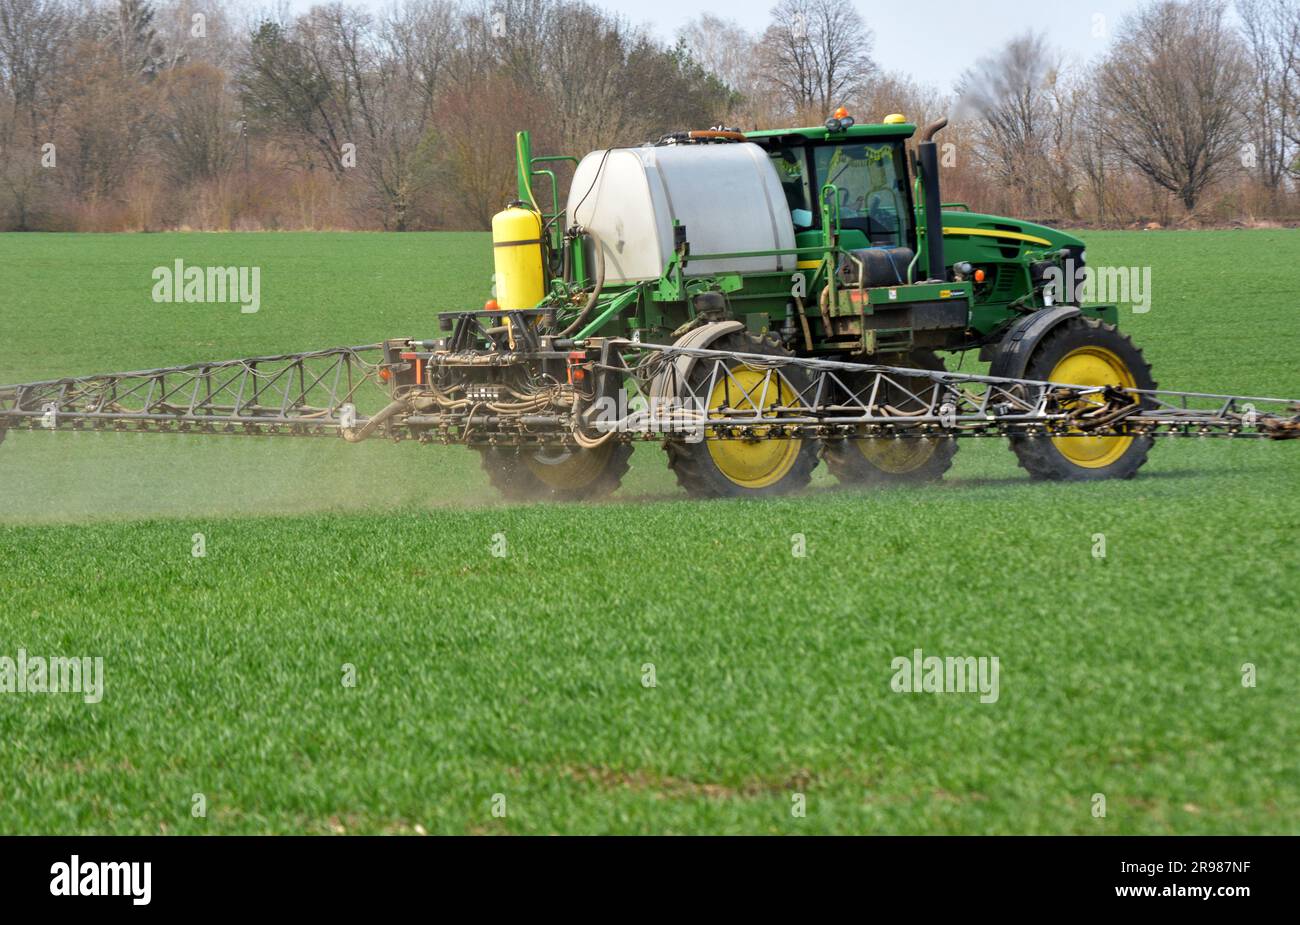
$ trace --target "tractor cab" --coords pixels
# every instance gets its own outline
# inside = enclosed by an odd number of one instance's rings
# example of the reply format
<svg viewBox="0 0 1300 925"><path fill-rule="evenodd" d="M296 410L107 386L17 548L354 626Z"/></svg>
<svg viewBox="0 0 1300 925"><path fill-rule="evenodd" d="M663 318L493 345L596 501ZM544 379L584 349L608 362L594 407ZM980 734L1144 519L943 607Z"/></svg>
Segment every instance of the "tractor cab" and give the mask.
<svg viewBox="0 0 1300 925"><path fill-rule="evenodd" d="M826 126L747 133L746 137L766 150L778 174L800 245L811 245L822 239L826 217L838 223L841 247L851 250L870 248L905 248L914 252L917 244L905 146L916 127L900 122L877 125L854 125L851 119L837 113Z"/></svg>

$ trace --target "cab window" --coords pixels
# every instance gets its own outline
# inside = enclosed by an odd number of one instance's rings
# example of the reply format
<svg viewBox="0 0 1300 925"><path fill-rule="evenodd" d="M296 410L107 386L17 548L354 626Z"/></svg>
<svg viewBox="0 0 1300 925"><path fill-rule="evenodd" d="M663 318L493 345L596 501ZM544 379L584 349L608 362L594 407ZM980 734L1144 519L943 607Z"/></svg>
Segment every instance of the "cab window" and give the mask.
<svg viewBox="0 0 1300 925"><path fill-rule="evenodd" d="M776 169L796 230L801 230L813 227L815 214L814 199L810 192L806 150L801 148L783 148L770 152L770 156Z"/></svg>
<svg viewBox="0 0 1300 925"><path fill-rule="evenodd" d="M909 215L905 173L898 161L897 145L891 143L860 143L816 147L814 156L818 187L833 184L838 190L841 226L862 230L873 244L907 244Z"/></svg>

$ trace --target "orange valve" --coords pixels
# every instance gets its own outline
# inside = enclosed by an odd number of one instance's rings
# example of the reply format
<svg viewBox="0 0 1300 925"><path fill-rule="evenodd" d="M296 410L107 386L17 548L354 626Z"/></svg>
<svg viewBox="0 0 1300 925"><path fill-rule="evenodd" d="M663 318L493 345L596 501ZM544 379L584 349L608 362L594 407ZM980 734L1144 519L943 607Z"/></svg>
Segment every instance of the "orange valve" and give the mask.
<svg viewBox="0 0 1300 925"><path fill-rule="evenodd" d="M986 277L985 269L980 269L976 269L974 273L974 280L978 283L983 283Z"/></svg>
<svg viewBox="0 0 1300 925"><path fill-rule="evenodd" d="M585 380L586 371L580 364L586 361L587 357L585 351L573 351L568 354L567 360L568 372L568 379L570 384L581 382Z"/></svg>

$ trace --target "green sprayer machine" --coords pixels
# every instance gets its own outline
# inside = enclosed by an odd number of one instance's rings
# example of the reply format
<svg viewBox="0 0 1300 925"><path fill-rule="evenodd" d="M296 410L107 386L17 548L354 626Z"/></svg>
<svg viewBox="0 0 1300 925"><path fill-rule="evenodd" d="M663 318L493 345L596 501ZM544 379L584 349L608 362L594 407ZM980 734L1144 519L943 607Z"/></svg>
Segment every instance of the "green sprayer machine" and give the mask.
<svg viewBox="0 0 1300 925"><path fill-rule="evenodd" d="M961 437L1004 436L1030 476L1048 479L1126 478L1135 475L1156 437L1225 436L1281 439L1300 436L1300 405L1292 400L1160 390L1142 353L1117 327L1118 306L1083 303L1068 282L1087 272L1084 242L1058 230L941 202L936 137L946 120L927 125L910 151L916 128L897 115L863 125L840 109L820 127L743 132L724 127L669 134L650 144L597 151L584 157L533 156L527 132L517 134L517 198L492 220L496 288L483 310L440 312L433 337L0 387L0 439L8 428L337 436L354 443L371 437L465 444L479 452L491 482L510 498L596 498L617 488L636 441L659 440L681 486L694 496L769 495L800 488L821 459L843 483L878 484L938 479L950 466ZM991 364L987 376L948 371L939 356L973 350ZM557 170L566 160L574 170L563 208Z"/></svg>

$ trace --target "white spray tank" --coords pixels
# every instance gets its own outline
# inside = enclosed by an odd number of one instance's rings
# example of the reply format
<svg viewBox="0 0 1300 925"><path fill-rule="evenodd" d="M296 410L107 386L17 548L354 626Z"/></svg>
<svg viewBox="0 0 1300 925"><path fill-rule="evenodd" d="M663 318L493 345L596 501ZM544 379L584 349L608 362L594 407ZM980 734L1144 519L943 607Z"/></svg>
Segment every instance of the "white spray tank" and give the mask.
<svg viewBox="0 0 1300 925"><path fill-rule="evenodd" d="M795 248L794 230L787 202L775 169L766 152L751 142L649 146L591 152L577 166L568 197L567 222L592 230L604 249L606 283L621 283L656 279L663 273L673 252L674 220L684 226L692 255ZM794 271L797 261L793 252L776 256L690 261L685 272L691 276L728 272Z"/></svg>

